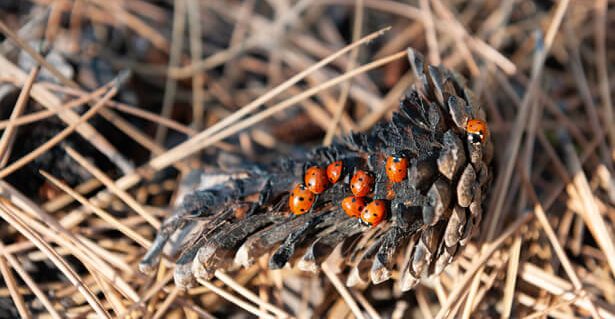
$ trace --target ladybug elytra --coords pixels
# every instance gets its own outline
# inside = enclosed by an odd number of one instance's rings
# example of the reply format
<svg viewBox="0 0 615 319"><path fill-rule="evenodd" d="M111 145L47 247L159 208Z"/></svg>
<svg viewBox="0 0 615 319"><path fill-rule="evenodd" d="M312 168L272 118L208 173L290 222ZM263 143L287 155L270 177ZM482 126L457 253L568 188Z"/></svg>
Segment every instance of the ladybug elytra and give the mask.
<svg viewBox="0 0 615 319"><path fill-rule="evenodd" d="M363 197L369 194L372 190L374 183L374 177L369 173L365 171L361 170L357 170L353 176L350 182L350 187L353 194L358 197Z"/></svg>
<svg viewBox="0 0 615 319"><path fill-rule="evenodd" d="M307 169L305 174L304 179L305 184L310 191L315 194L320 194L326 190L329 184L329 182L326 171L322 168L317 166L313 166Z"/></svg>
<svg viewBox="0 0 615 319"><path fill-rule="evenodd" d="M360 197L353 196L349 196L345 198L344 198L341 203L342 208L345 212L345 213L351 217L355 217L359 218L363 209L365 208L366 204L364 198Z"/></svg>
<svg viewBox="0 0 615 319"><path fill-rule="evenodd" d="M388 179L395 183L398 183L406 179L408 173L407 168L408 170L408 161L406 158L397 156L389 156L387 159L385 168Z"/></svg>
<svg viewBox="0 0 615 319"><path fill-rule="evenodd" d="M367 205L362 211L360 217L363 222L371 226L376 226L383 221L387 214L387 206L385 200L376 199Z"/></svg>
<svg viewBox="0 0 615 319"><path fill-rule="evenodd" d="M315 199L315 195L303 184L298 184L291 193L289 197L289 206L292 213L296 215L300 215L308 212L314 203Z"/></svg>
<svg viewBox="0 0 615 319"><path fill-rule="evenodd" d="M342 174L343 166L343 162L341 161L336 161L334 162L329 164L326 171L328 179L330 183L334 184L338 181Z"/></svg>
<svg viewBox="0 0 615 319"><path fill-rule="evenodd" d="M468 121L466 128L468 134L467 137L469 142L475 144L482 143L489 134L487 124L483 121L479 119L472 119Z"/></svg>

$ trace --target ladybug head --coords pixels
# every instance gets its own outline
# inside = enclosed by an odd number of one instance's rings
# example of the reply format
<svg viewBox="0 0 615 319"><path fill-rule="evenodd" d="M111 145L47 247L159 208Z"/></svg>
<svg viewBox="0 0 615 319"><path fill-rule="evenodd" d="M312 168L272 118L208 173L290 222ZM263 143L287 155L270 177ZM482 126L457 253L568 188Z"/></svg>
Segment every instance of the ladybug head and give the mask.
<svg viewBox="0 0 615 319"><path fill-rule="evenodd" d="M484 135L481 133L480 132L476 133L472 133L468 132L467 138L470 143L474 144L478 144L482 143L484 139Z"/></svg>

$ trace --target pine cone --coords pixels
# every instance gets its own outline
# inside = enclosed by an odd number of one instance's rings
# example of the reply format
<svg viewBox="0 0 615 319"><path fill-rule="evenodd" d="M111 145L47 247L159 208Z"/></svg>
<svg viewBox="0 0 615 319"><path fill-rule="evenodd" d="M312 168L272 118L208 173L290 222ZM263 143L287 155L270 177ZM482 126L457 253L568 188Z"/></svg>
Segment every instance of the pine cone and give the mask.
<svg viewBox="0 0 615 319"><path fill-rule="evenodd" d="M315 149L304 158L281 160L264 169L249 169L231 174L222 174L222 180L206 185L198 185L198 179L192 178L185 187L194 190L164 223L153 245L140 264L145 272L153 270L167 241L173 237L165 252L169 256L179 255L175 272L176 284L189 286L195 277L210 278L217 269L228 269L239 265L248 266L265 254L270 253L269 268L280 268L289 262L306 271L316 271L327 257L350 269L347 280L349 286L364 282L380 283L390 278L394 268L400 272L400 288L410 290L422 277L440 273L457 255L479 225L482 213L482 206L490 179L489 163L492 156L492 148L484 122L484 114L472 101L470 93L455 74L443 68L425 65L421 56L409 48L408 57L418 82L401 100L399 112L395 113L390 122L379 124L367 133L353 134L329 147ZM352 171L359 168L369 170L376 179L371 199L385 199L389 212L386 221L372 228L345 214L339 203L350 193L348 183ZM289 192L296 183L302 180L306 167L317 166L324 167L335 161L344 161L345 178L317 196L309 213L297 216L289 213ZM401 156L408 161L407 178L393 184L384 169L388 156ZM259 193L257 202L246 202L246 197ZM336 247L340 247L339 254L332 255Z"/></svg>

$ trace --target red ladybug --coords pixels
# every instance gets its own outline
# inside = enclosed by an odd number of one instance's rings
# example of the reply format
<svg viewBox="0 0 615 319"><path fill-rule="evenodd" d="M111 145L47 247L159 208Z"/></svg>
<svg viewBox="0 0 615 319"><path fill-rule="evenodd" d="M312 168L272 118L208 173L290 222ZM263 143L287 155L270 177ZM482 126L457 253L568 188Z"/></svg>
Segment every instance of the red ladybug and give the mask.
<svg viewBox="0 0 615 319"><path fill-rule="evenodd" d="M341 176L342 174L343 166L343 162L341 161L336 161L334 162L329 164L326 171L329 182L333 184L337 182Z"/></svg>
<svg viewBox="0 0 615 319"><path fill-rule="evenodd" d="M387 214L387 206L385 200L376 199L367 205L362 211L360 217L362 221L371 226L376 226L382 221L383 221Z"/></svg>
<svg viewBox="0 0 615 319"><path fill-rule="evenodd" d="M361 212L364 208L366 205L366 203L363 197L348 196L342 200L341 205L342 209L346 212L345 213L351 217L355 217L359 218L361 214Z"/></svg>
<svg viewBox="0 0 615 319"><path fill-rule="evenodd" d="M406 158L397 156L389 156L387 159L385 169L388 177L391 182L397 183L402 181L406 179L407 175L408 164L408 160Z"/></svg>
<svg viewBox="0 0 615 319"><path fill-rule="evenodd" d="M357 170L353 176L350 182L350 187L353 194L358 197L363 197L369 194L372 190L374 183L374 178L371 174L367 172L362 170Z"/></svg>
<svg viewBox="0 0 615 319"><path fill-rule="evenodd" d="M489 132L487 126L485 122L479 119L472 119L468 121L466 128L468 135L467 137L469 142L476 144L484 142L485 138L488 136Z"/></svg>
<svg viewBox="0 0 615 319"><path fill-rule="evenodd" d="M303 184L298 184L293 190L290 195L289 200L289 206L292 213L296 215L300 215L308 212L314 203L315 199L315 195Z"/></svg>
<svg viewBox="0 0 615 319"><path fill-rule="evenodd" d="M310 191L315 194L319 194L325 191L328 187L329 183L325 169L317 166L313 166L307 169L305 174L304 179L305 184Z"/></svg>

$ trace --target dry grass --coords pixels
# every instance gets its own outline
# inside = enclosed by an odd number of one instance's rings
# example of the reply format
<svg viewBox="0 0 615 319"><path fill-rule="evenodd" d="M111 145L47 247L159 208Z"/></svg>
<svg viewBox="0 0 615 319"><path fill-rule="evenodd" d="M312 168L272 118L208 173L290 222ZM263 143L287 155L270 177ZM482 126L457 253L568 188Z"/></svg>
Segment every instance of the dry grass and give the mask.
<svg viewBox="0 0 615 319"><path fill-rule="evenodd" d="M607 31L615 28L615 8L606 1L446 1L336 0L218 1L170 0L155 4L145 1L31 0L0 5L0 122L0 269L4 284L0 288L0 311L23 317L87 317L206 318L231 316L363 318L578 317L615 318L615 121L612 102L615 36ZM486 109L496 149L495 178L480 233L440 277L424 279L415 290L402 294L392 282L344 287L346 272L326 263L320 276L289 269L270 271L260 262L249 268L216 273L216 277L184 292L172 283L173 262L164 260L153 278L140 273L136 267L179 190L179 180L195 166L214 167L212 159L223 153L258 162L324 143L351 130L366 130L392 113L404 89L414 82L405 59L406 46L424 53L430 63L440 63L465 75L478 101ZM38 157L48 153L71 160L70 171L83 172L81 179L67 181L63 167L35 166ZM27 149L33 127L44 131L50 118L63 124L58 132ZM64 71L67 64L44 59L51 52L60 53L75 71L68 75Z"/></svg>

